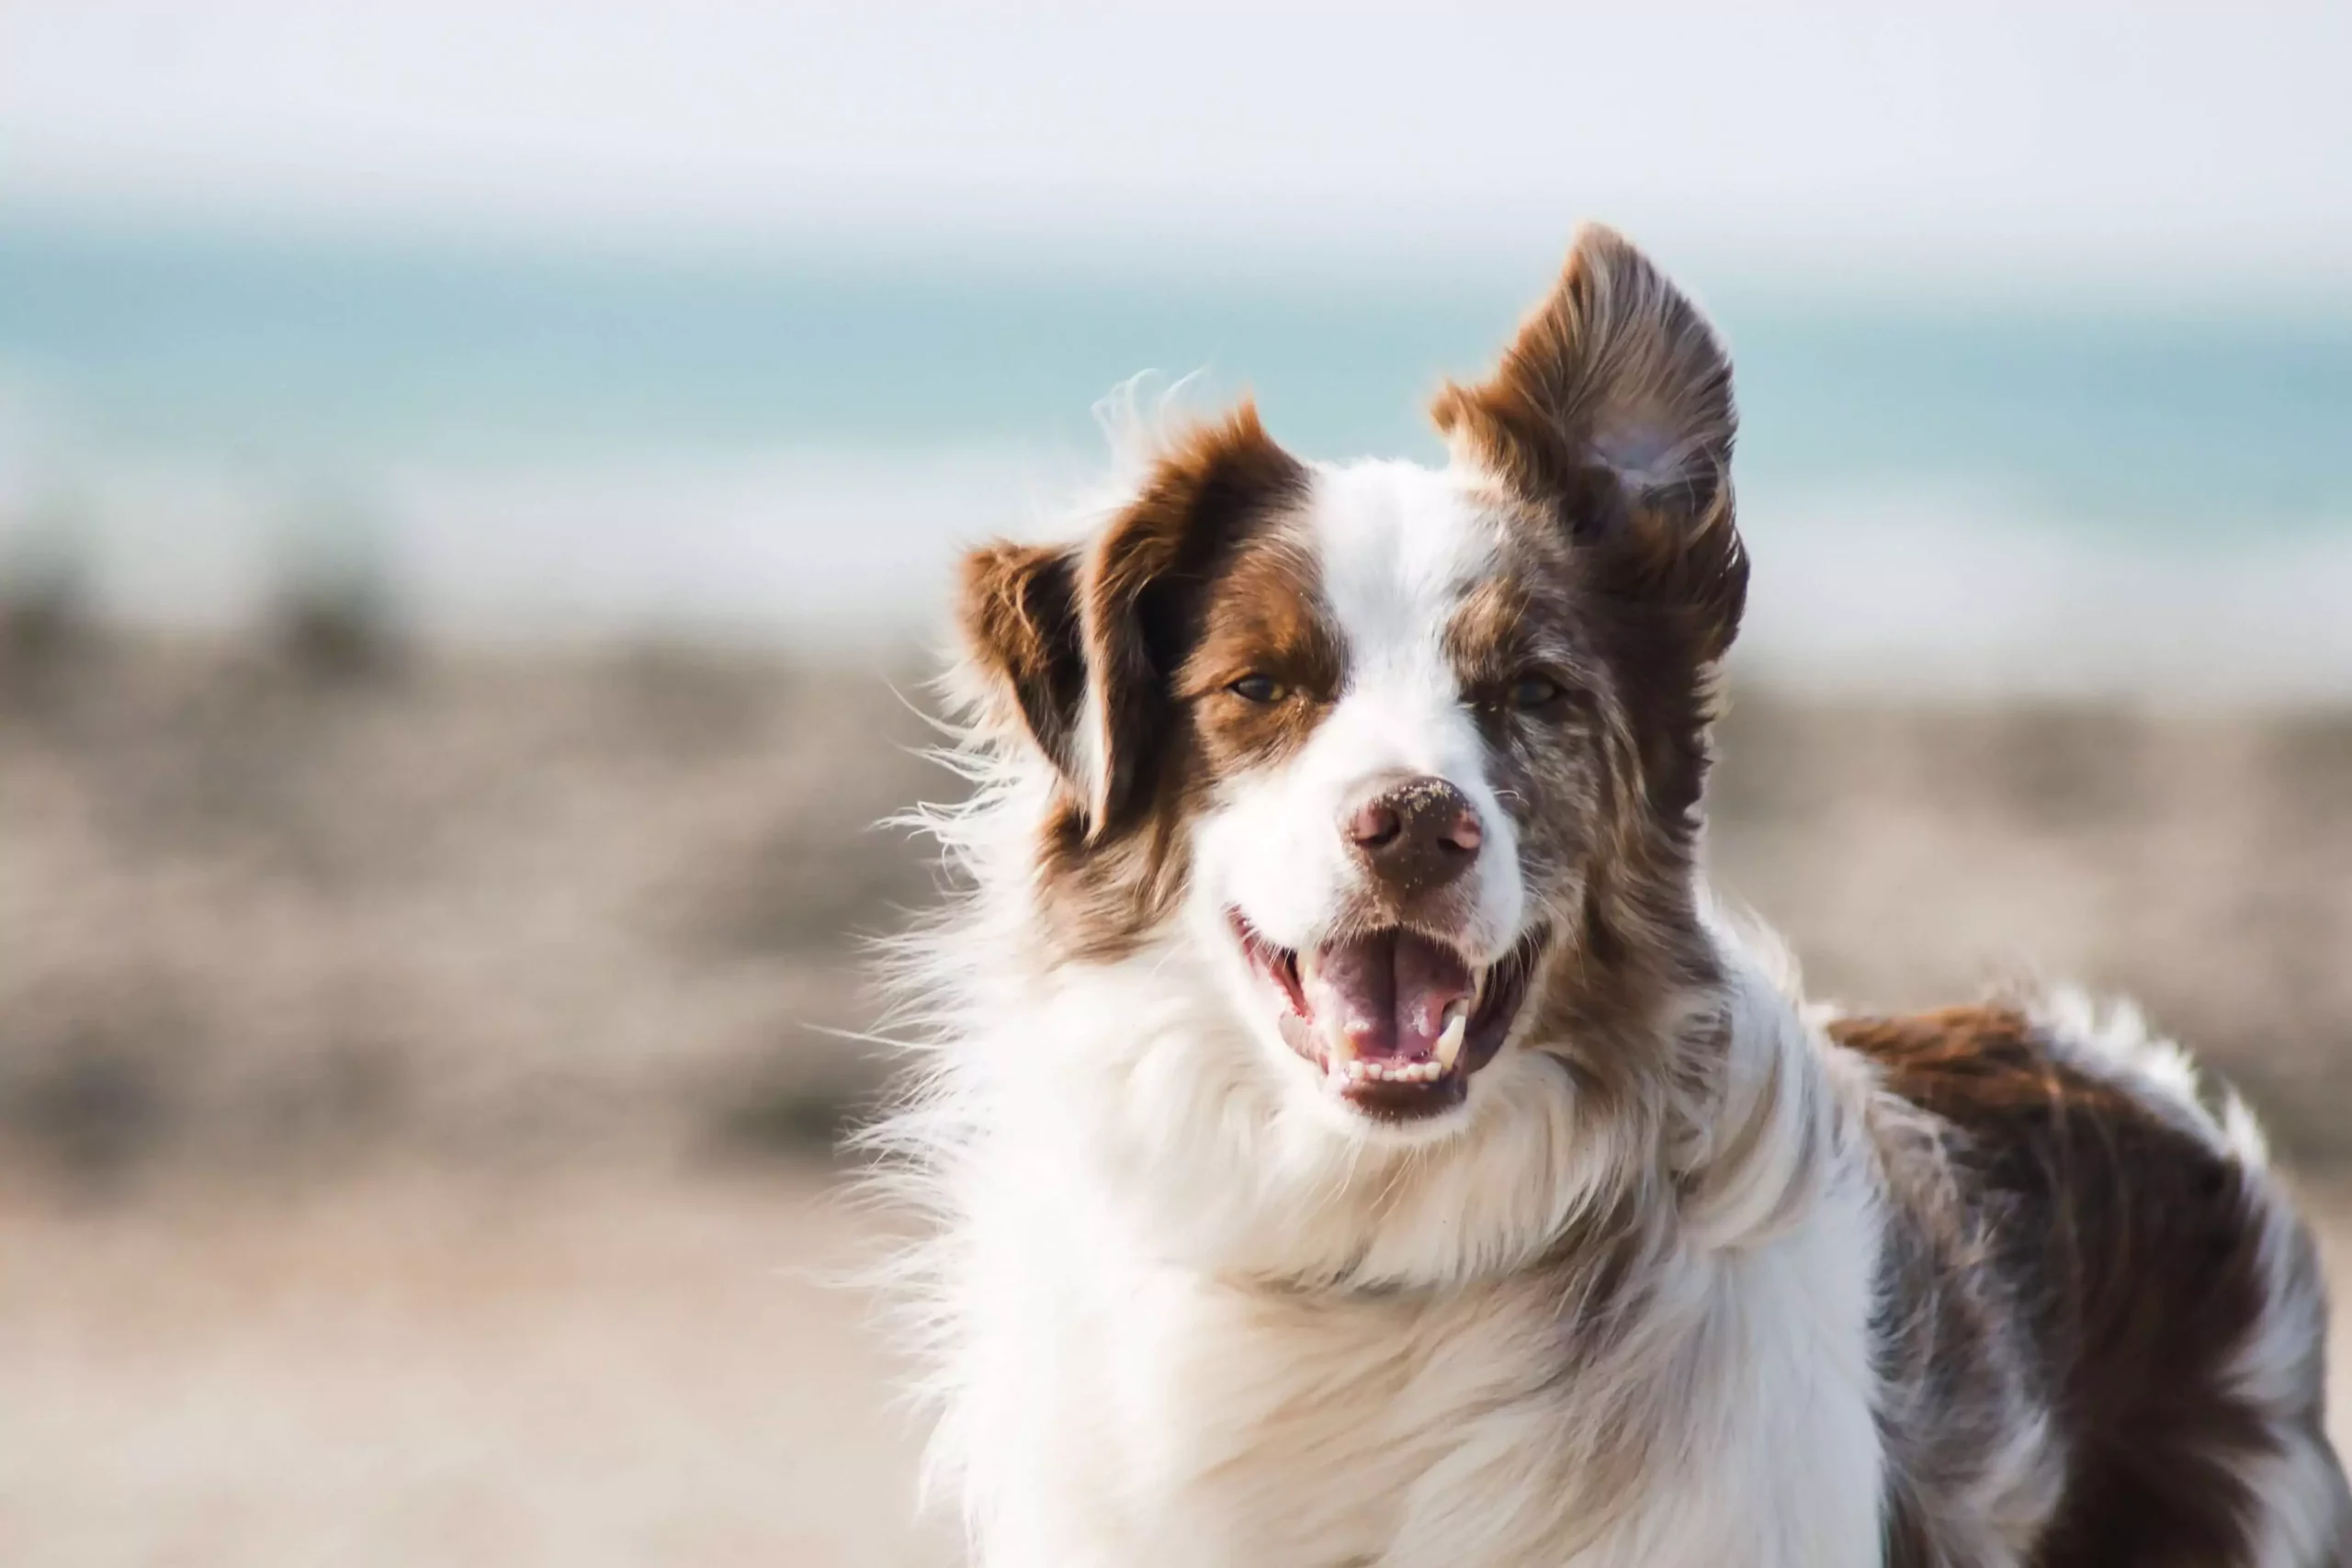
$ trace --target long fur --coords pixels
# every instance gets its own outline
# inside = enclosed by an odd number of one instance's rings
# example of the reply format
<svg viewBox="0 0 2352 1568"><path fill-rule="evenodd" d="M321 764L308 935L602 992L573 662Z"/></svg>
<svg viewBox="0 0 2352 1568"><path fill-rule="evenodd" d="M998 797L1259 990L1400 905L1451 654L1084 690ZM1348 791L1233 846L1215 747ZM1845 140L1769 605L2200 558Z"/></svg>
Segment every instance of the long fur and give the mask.
<svg viewBox="0 0 2352 1568"><path fill-rule="evenodd" d="M1729 384L1710 333L1630 246L1589 236L1495 384L1451 393L1455 467L1309 468L1279 454L1246 409L1085 510L1078 545L984 552L966 590L980 649L950 678L952 767L969 794L914 818L941 843L951 897L896 953L899 1031L915 1045L904 1101L868 1138L884 1195L917 1215L916 1238L888 1271L934 1420L926 1485L961 1508L980 1568L1448 1568L1554 1563L1587 1568L2085 1568L2105 1562L2298 1568L2352 1561L2352 1500L2320 1422L2325 1302L2314 1248L2276 1180L2252 1118L2127 1010L2097 1010L2072 992L1905 1020L1849 1019L1810 1002L1770 934L1719 913L1694 863L1708 700L1746 580L1725 489L1685 463L1728 461ZM1488 825L1475 892L1444 906L1492 953L1529 925L1555 931L1518 1032L1428 1131L1372 1126L1253 1015L1222 906L1256 903L1306 931L1362 891L1319 842L1343 784L1408 759L1457 776ZM1480 593L1549 584L1549 613L1616 628L1614 684L1510 788L1488 777L1461 684ZM1231 706L1222 732L1152 683L1187 679L1170 637L1279 637L1293 611L1326 617L1365 660L1358 685L1287 725ZM1554 549L1555 521L1595 494L1562 430L1648 476L1669 460L1666 499ZM1612 351L1570 375L1545 368L1603 322L1667 321L1673 355ZM1083 625L1086 693L1060 668L1055 628ZM1539 788L1567 825L1510 813L1506 795ZM1623 418L1608 402L1623 366L1645 367ZM1157 550L1174 586L1120 576Z"/></svg>

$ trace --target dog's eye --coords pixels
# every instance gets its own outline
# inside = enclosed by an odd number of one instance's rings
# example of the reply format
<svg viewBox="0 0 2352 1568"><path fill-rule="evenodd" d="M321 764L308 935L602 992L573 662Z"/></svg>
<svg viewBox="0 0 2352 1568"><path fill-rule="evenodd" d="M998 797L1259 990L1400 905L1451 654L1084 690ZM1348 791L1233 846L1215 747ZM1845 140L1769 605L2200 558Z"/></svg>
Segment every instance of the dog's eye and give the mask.
<svg viewBox="0 0 2352 1568"><path fill-rule="evenodd" d="M1236 681L1227 687L1228 692L1252 704L1270 704L1279 701L1287 694L1286 688L1271 677L1261 674L1251 674Z"/></svg>
<svg viewBox="0 0 2352 1568"><path fill-rule="evenodd" d="M1558 682L1544 675L1531 673L1521 677L1513 683L1509 692L1509 706L1521 711L1532 711L1549 707L1566 695L1565 688Z"/></svg>

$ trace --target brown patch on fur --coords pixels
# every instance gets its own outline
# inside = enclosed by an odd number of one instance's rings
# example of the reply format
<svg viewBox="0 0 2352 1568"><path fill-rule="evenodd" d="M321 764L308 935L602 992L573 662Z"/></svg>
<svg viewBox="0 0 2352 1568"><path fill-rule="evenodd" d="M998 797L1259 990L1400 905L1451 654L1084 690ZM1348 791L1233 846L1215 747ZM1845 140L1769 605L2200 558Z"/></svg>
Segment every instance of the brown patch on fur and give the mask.
<svg viewBox="0 0 2352 1568"><path fill-rule="evenodd" d="M1305 468L1267 436L1253 405L1245 402L1221 422L1199 427L1170 446L1128 509L1101 535L1089 563L1080 604L1086 660L1103 707L1103 764L1090 814L1091 838L1114 836L1156 806L1151 797L1165 791L1162 749L1174 740L1175 677L1202 637L1207 608L1238 547L1280 509L1303 498L1308 479Z"/></svg>
<svg viewBox="0 0 2352 1568"><path fill-rule="evenodd" d="M1609 229L1584 228L1552 293L1523 325L1494 376L1473 389L1449 383L1435 400L1432 417L1461 456L1492 475L1535 512L1532 526L1575 546L1568 576L1579 591L1579 621L1604 648L1627 713L1636 722L1647 794L1668 824L1692 830L1706 763L1705 731L1713 713L1713 668L1732 645L1745 606L1748 563L1736 527L1729 468L1736 424L1729 363L1705 320L1639 252Z"/></svg>
<svg viewBox="0 0 2352 1568"><path fill-rule="evenodd" d="M974 550L963 562L956 601L959 629L973 663L988 679L990 699L998 705L991 717L998 728L1023 727L1060 773L1075 779L1083 768L1077 728L1083 697L1085 672L1079 642L1076 548L999 542Z"/></svg>
<svg viewBox="0 0 2352 1568"><path fill-rule="evenodd" d="M2021 1379L2051 1410L2065 1483L2032 1562L2045 1568L2248 1562L2250 1497L2230 1463L2273 1450L2269 1419L2230 1385L2230 1361L2260 1325L2266 1303L2258 1194L2242 1166L2135 1094L2054 1053L2026 1015L2005 1008L1965 1008L1905 1019L1850 1019L1831 1025L1832 1038L1876 1065L1886 1088L1948 1130L1930 1148L1881 1140L1899 1204L1887 1333L1900 1367L1934 1380L1931 1428L1889 1434L1927 1495L1903 1500L1902 1517L1935 1519L1935 1488L1967 1484L1966 1461L2000 1425L1971 1418ZM2321 1390L2315 1374L2307 1420L2319 1432Z"/></svg>
<svg viewBox="0 0 2352 1568"><path fill-rule="evenodd" d="M1544 992L1535 1001L1535 1037L1573 1043L1571 1065L1590 1091L1629 1104L1693 1103L1713 1063L1703 1041L1680 1042L1661 1060L1655 1031L1672 1000L1718 979L1691 896L1692 872L1714 702L1714 668L1737 632L1747 568L1734 524L1728 471L1735 424L1728 364L1700 314L1629 244L1606 229L1583 230L1552 293L1529 319L1491 378L1476 387L1446 386L1432 411L1458 456L1495 479L1504 555L1494 578L1469 595L1449 633L1449 652L1482 712L1498 785L1520 819L1524 865L1564 931ZM1514 712L1501 695L1525 672L1556 681L1566 696L1538 713Z"/></svg>
<svg viewBox="0 0 2352 1568"><path fill-rule="evenodd" d="M1553 289L1522 324L1495 376L1476 389L1446 384L1432 411L1442 431L1480 442L1510 466L1497 471L1529 492L1555 492L1596 466L1638 477L1645 494L1688 485L1695 513L1724 479L1735 423L1728 362L1701 313L1636 247L1605 225L1581 225Z"/></svg>
<svg viewBox="0 0 2352 1568"><path fill-rule="evenodd" d="M1321 599L1315 565L1304 544L1272 535L1237 556L1204 607L1197 643L1184 661L1175 685L1179 701L1194 706L1208 769L1216 777L1278 761L1301 747L1337 698L1345 672L1345 650ZM1232 694L1233 684L1252 674L1271 678L1280 690L1274 701L1254 703Z"/></svg>
<svg viewBox="0 0 2352 1568"><path fill-rule="evenodd" d="M1058 952L1072 956L1103 959L1121 953L1172 908L1186 885L1185 826L1217 777L1269 761L1301 743L1340 684L1341 651L1319 604L1310 559L1280 525L1283 513L1305 498L1307 470L1267 435L1253 407L1245 403L1222 420L1188 432L1170 445L1128 505L1083 552L991 546L967 561L960 618L972 656L1066 784L1045 825L1039 852L1041 899ZM1285 688L1282 702L1251 704L1225 689L1250 673L1270 675ZM1102 725L1091 771L1079 736L1091 693Z"/></svg>

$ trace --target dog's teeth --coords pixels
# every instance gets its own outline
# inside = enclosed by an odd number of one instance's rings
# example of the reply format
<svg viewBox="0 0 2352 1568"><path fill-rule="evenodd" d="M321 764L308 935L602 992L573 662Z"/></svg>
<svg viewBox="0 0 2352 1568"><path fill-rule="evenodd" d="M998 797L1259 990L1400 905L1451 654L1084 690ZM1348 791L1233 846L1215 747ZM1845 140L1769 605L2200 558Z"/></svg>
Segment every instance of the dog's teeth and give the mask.
<svg viewBox="0 0 2352 1568"><path fill-rule="evenodd" d="M1333 1075L1359 1083L1413 1084L1433 1083L1444 1076L1447 1069L1441 1062L1428 1059L1408 1062L1351 1059L1344 1064L1344 1070L1335 1066Z"/></svg>
<svg viewBox="0 0 2352 1568"><path fill-rule="evenodd" d="M1451 1066L1445 1059L1424 1059L1406 1061L1346 1057L1333 1060L1327 1070L1334 1083L1413 1085L1432 1084L1445 1077ZM1460 1042L1456 1038L1452 1048L1458 1051ZM1445 1041L1441 1039L1441 1050L1445 1048Z"/></svg>
<svg viewBox="0 0 2352 1568"><path fill-rule="evenodd" d="M1436 1042L1435 1066L1441 1073L1451 1070L1457 1061L1464 1041L1469 1012L1467 1002L1457 1001L1448 1006L1445 1017L1445 1027Z"/></svg>

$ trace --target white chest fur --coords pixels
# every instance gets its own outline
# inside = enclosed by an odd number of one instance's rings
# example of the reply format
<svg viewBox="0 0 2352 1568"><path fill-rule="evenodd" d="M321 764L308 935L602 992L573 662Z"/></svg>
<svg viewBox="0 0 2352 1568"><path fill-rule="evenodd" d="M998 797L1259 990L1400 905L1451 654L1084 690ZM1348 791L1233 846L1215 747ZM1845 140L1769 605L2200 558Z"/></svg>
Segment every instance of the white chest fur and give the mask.
<svg viewBox="0 0 2352 1568"><path fill-rule="evenodd" d="M943 1440L957 1471L985 1568L1241 1568L1573 1563L1577 1568L1717 1568L1727 1562L1809 1568L1878 1561L1880 1468L1867 1334L1873 1210L1865 1194L1844 1187L1776 1240L1669 1263L1637 1326L1596 1358L1560 1276L1538 1273L1440 1292L1307 1296L1230 1282L1141 1258L1079 1206L967 1233L965 1305Z"/></svg>

